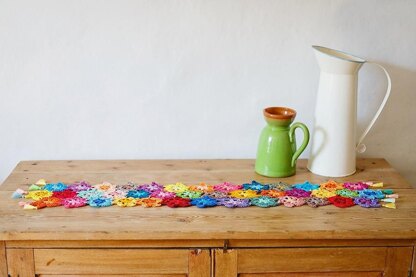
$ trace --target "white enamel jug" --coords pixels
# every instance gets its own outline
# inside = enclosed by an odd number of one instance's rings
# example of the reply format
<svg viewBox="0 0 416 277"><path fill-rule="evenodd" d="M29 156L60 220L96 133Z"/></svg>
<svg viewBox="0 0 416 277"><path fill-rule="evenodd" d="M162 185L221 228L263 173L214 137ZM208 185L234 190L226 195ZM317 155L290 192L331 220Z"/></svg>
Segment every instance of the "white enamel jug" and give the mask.
<svg viewBox="0 0 416 277"><path fill-rule="evenodd" d="M314 125L311 142L311 148L310 157L308 163L308 169L312 172L319 175L331 177L338 177L347 176L355 173L356 169L356 152L362 153L366 150L366 146L362 142L376 121L387 101L391 90L391 80L387 71L379 64L373 63L382 69L386 75L388 83L386 93L381 105L368 126L358 140L356 135L357 115L357 90L358 72L362 65L369 62L361 58L339 51L319 46L312 46L316 55L320 69L320 79L315 110Z"/></svg>

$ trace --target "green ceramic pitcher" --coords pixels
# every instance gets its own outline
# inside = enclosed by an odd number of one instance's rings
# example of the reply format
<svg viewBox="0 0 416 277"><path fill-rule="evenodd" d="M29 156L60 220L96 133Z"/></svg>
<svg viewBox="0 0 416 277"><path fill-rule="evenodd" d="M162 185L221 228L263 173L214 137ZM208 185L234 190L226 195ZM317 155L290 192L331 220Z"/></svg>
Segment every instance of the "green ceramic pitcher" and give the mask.
<svg viewBox="0 0 416 277"><path fill-rule="evenodd" d="M292 109L284 107L271 107L264 109L263 113L267 124L262 131L260 136L255 166L255 170L258 174L269 177L287 177L296 174L296 162L298 158L305 149L309 141L309 131L305 124L297 122L291 125L291 124L296 116L296 111ZM297 150L296 147L295 130L300 127L304 134L303 142Z"/></svg>

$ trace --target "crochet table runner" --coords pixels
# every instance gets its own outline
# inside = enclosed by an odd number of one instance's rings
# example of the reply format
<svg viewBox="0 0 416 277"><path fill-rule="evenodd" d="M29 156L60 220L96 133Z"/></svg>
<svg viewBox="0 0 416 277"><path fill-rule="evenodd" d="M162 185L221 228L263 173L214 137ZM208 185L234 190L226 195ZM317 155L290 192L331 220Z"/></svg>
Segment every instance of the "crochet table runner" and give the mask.
<svg viewBox="0 0 416 277"><path fill-rule="evenodd" d="M26 199L30 201L20 201L19 205L28 210L35 210L50 207L64 206L66 208L76 208L87 206L97 208L115 205L122 207L158 207L164 205L173 208L194 206L201 208L220 206L231 208L240 208L255 206L264 208L277 206L296 207L307 205L315 208L320 206L331 205L341 208L351 207L356 205L366 208L378 208L382 207L395 208L395 201L398 196L390 189L383 189L383 183L363 182L351 182L339 183L332 181L319 184L314 184L307 181L303 183L290 185L282 182L268 184L264 184L254 181L240 185L227 182L214 185L209 185L202 183L195 185L187 185L180 183L163 185L158 183L144 184L129 183L121 185L114 185L107 182L93 185L85 181L70 184L58 183L47 183L43 178L34 184L28 185L27 190L17 189L11 196L15 199Z"/></svg>

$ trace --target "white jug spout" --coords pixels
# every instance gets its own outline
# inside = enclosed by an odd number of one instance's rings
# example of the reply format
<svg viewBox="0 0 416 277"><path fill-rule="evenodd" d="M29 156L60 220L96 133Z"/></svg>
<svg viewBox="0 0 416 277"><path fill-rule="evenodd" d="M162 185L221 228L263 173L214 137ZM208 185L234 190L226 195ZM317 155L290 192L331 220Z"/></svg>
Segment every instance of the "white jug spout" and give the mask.
<svg viewBox="0 0 416 277"><path fill-rule="evenodd" d="M315 51L315 54L319 64L321 71L326 72L333 74L356 74L361 67L367 60L336 50L320 46L312 46Z"/></svg>

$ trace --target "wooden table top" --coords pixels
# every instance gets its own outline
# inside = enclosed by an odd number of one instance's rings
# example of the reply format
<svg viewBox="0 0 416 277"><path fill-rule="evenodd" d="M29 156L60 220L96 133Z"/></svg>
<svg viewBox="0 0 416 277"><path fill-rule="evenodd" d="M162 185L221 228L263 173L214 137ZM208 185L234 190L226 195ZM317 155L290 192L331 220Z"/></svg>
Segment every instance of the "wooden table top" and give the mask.
<svg viewBox="0 0 416 277"><path fill-rule="evenodd" d="M397 209L366 209L357 206L345 209L327 206L314 209L308 206L293 208L280 207L265 209L255 207L232 209L221 207L202 209L195 207L173 209L168 207L150 208L123 208L116 206L99 209L87 207L75 209L66 209L61 207L30 211L19 208L17 199L11 199L11 193L18 188L23 188L41 178L51 182L61 181L67 183L84 180L94 183L106 181L117 184L129 181L140 183L155 181L165 184L180 181L186 184L194 184L203 181L210 185L226 181L237 183L243 183L253 180L264 182L284 181L292 184L308 180L312 182L324 182L330 178L314 175L306 170L306 160L298 160L297 175L287 178L267 178L254 173L254 160L134 160L112 161L28 161L20 162L0 187L0 240L169 240L236 239L246 240L279 239L416 239L416 190L383 159L359 159L357 166L357 174L344 178L333 178L337 181L383 181L386 188L392 188L401 195L397 202Z"/></svg>

